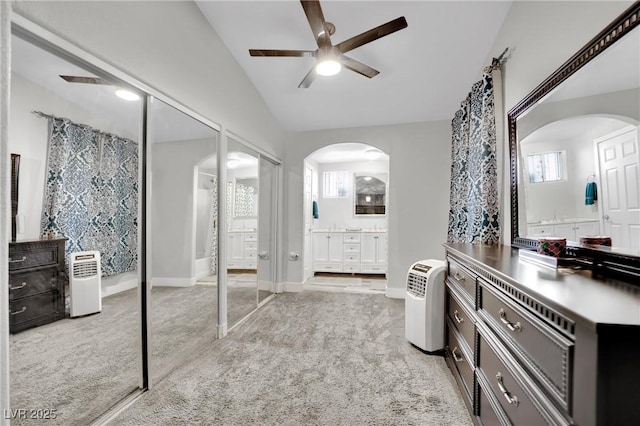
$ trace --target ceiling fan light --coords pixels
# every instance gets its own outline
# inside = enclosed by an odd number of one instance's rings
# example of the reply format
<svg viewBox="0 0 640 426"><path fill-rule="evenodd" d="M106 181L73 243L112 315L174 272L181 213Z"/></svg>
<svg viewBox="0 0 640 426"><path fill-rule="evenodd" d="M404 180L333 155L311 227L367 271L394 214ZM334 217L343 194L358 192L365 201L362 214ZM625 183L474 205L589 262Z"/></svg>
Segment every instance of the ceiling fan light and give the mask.
<svg viewBox="0 0 640 426"><path fill-rule="evenodd" d="M137 94L128 90L122 89L117 89L115 92L116 95L121 98L128 101L135 101L140 99L140 96Z"/></svg>
<svg viewBox="0 0 640 426"><path fill-rule="evenodd" d="M382 152L376 149L367 149L364 153L364 157L369 160L375 160L380 157L381 153Z"/></svg>
<svg viewBox="0 0 640 426"><path fill-rule="evenodd" d="M326 59L321 61L317 64L315 69L317 74L324 76L331 76L335 75L340 72L341 68L342 68L341 63L333 59Z"/></svg>

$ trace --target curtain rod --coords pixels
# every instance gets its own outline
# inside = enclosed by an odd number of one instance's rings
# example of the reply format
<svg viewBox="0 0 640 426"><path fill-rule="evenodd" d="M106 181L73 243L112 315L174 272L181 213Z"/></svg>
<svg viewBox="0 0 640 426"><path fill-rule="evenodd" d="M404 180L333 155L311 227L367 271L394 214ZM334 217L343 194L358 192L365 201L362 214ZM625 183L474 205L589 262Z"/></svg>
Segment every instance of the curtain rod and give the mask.
<svg viewBox="0 0 640 426"><path fill-rule="evenodd" d="M89 125L75 122L67 118L63 117L58 117L51 114L47 114L40 111L33 110L31 113L41 118L65 120L70 122L77 126L89 129L94 131L102 135L115 137L119 139L130 141L134 143L138 143L137 142L127 138L122 137L116 134L102 131L93 127Z"/></svg>
<svg viewBox="0 0 640 426"><path fill-rule="evenodd" d="M490 66L492 70L495 69L501 68L502 64L503 64L507 61L509 57L507 54L509 51L509 47L508 47L504 49L504 50L497 58L493 58L491 66Z"/></svg>

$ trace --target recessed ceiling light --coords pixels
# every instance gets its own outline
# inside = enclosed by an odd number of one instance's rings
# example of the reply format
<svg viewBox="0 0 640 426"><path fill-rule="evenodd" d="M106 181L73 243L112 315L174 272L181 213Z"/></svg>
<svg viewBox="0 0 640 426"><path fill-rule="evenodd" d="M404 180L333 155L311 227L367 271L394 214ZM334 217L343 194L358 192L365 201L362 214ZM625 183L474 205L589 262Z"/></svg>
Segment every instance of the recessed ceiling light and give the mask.
<svg viewBox="0 0 640 426"><path fill-rule="evenodd" d="M331 76L335 75L340 72L341 68L341 63L333 59L324 59L317 64L315 69L317 73L322 76Z"/></svg>
<svg viewBox="0 0 640 426"><path fill-rule="evenodd" d="M117 96L125 100L130 101L135 101L140 99L139 95L135 93L125 89L117 89L115 93Z"/></svg>
<svg viewBox="0 0 640 426"><path fill-rule="evenodd" d="M369 181L373 178L371 176L367 176L365 177L364 178L365 181Z"/></svg>

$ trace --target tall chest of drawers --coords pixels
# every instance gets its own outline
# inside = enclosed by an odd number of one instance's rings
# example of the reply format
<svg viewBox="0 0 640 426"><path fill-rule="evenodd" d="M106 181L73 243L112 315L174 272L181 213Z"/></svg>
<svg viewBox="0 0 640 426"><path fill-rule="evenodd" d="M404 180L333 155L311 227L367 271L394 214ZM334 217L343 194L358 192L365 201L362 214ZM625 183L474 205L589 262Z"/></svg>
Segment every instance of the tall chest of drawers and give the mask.
<svg viewBox="0 0 640 426"><path fill-rule="evenodd" d="M33 327L49 323L65 317L65 285L67 281L65 267L65 239L54 239L11 242L9 244L9 296L10 312L9 325L11 334Z"/></svg>
<svg viewBox="0 0 640 426"><path fill-rule="evenodd" d="M640 424L640 410L636 407L640 397L640 310L640 288L616 281L592 279L585 271L557 270L520 260L517 249L459 244L447 244L447 304L446 309L447 363L455 378L469 410L478 425L557 425L572 424L587 425Z"/></svg>

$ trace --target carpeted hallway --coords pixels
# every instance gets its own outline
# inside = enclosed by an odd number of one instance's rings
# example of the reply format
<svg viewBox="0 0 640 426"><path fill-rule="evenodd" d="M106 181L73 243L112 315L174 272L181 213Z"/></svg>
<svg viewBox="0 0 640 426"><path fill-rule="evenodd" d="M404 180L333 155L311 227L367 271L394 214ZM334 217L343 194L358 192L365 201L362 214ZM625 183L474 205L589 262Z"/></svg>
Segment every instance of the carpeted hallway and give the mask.
<svg viewBox="0 0 640 426"><path fill-rule="evenodd" d="M190 362L179 368L143 396L111 423L118 425L236 425L255 424L288 425L361 425L472 425L471 421L454 381L442 357L424 354L407 342L404 336L404 301L387 298L383 295L372 295L305 291L278 295L227 336L194 354Z"/></svg>

